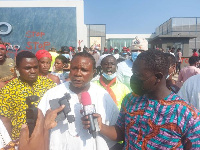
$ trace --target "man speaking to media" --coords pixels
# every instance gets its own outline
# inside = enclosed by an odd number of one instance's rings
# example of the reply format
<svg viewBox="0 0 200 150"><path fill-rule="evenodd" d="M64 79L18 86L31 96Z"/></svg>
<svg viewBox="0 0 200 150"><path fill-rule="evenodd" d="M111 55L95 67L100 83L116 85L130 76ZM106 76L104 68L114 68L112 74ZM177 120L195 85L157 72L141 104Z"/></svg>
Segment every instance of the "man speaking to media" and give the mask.
<svg viewBox="0 0 200 150"><path fill-rule="evenodd" d="M101 114L102 118L102 122L108 125L114 125L117 119L119 113L118 109L116 105L108 93L102 88L97 85L90 83L96 70L95 67L95 61L92 55L84 52L76 53L71 62L70 73L70 81L57 86L46 92L38 107L41 109L44 114L50 108L50 104L52 100L58 99L63 97L65 93L69 93L71 97L69 101L71 110L67 115L74 115L75 121L71 123L68 122L68 119L64 119L63 121L59 121L56 127L51 130L50 135L50 149L53 150L97 150L95 149L103 150L107 150L111 147L114 146L115 142L110 140L103 136L97 133L96 139L95 137L94 139L87 129L83 129L81 118L83 116L80 111L83 109L81 102L81 96L83 92L88 92L91 98L91 102L95 107L97 113Z"/></svg>

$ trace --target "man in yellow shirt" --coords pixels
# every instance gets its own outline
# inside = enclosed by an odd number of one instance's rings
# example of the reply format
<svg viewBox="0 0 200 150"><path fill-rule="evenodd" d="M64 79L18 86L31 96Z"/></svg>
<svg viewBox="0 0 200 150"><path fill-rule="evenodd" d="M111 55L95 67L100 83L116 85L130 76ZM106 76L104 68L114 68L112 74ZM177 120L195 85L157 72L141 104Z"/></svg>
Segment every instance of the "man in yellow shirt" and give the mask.
<svg viewBox="0 0 200 150"><path fill-rule="evenodd" d="M26 123L26 108L27 110L28 106L26 103L26 97L35 95L39 97L40 97L40 99L33 103L37 106L40 100L43 96L46 91L55 86L55 83L51 80L45 77L42 77L38 76L39 71L38 66L38 61L35 55L32 53L28 51L23 51L18 54L16 58L16 68L20 74L19 78L16 78L11 81L3 87L0 91L0 118L3 122L8 132L13 140L17 139L19 136L20 131L22 124Z"/></svg>
<svg viewBox="0 0 200 150"><path fill-rule="evenodd" d="M121 103L123 99L130 91L128 87L124 84L119 81L116 77L117 62L116 58L112 55L108 55L102 59L101 64L102 70L103 72L99 79L99 80L94 81L94 83L99 84L97 85L101 86L107 90L107 91L111 96L114 101L118 107L119 108L121 107Z"/></svg>

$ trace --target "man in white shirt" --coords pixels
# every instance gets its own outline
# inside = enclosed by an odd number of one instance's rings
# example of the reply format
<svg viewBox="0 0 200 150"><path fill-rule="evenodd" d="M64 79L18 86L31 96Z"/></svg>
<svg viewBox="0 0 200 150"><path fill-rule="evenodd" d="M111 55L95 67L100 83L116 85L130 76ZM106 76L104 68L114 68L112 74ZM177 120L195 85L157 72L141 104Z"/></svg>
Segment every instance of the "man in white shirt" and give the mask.
<svg viewBox="0 0 200 150"><path fill-rule="evenodd" d="M80 112L82 109L82 104L80 103L81 99L81 93L87 91L90 95L92 103L95 105L96 111L97 113L101 114L103 122L108 125L114 125L117 119L119 111L116 105L108 93L102 88L90 82L92 79L95 72L95 61L92 55L82 52L75 54L71 62L70 73L70 78L71 82L67 82L49 90L44 96L40 102L39 107L45 115L45 113L50 107L49 101L63 97L65 93L69 93L71 97L70 101L71 112L67 115L74 115L75 121L70 124L66 118L64 121L59 121L56 127L51 130L50 135L50 150L96 150L96 148L99 150L107 150L111 147L116 143L99 134L98 133L96 138L93 138L91 134L89 134L88 130L84 129L82 123L81 119L82 115Z"/></svg>
<svg viewBox="0 0 200 150"><path fill-rule="evenodd" d="M182 98L184 99L195 107L199 110L200 110L200 74L196 75L195 75L191 77L186 80L181 88L177 94L178 95Z"/></svg>
<svg viewBox="0 0 200 150"><path fill-rule="evenodd" d="M117 66L118 66L117 71L117 76L118 80L124 84L128 87L130 91L132 91L130 87L130 79L133 73L132 72L132 67L133 63L136 59L139 54L143 51L148 50L148 42L144 39L140 39L136 37L132 42L132 45L130 47L131 55L131 59L128 59L119 63Z"/></svg>

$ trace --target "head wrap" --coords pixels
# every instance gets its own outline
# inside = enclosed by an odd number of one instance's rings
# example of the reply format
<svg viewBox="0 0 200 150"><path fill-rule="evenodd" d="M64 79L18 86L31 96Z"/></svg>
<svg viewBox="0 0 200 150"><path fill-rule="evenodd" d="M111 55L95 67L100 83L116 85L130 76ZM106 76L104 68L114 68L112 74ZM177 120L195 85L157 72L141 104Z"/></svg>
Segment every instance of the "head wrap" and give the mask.
<svg viewBox="0 0 200 150"><path fill-rule="evenodd" d="M6 46L2 44L0 44L0 47L5 49L6 51Z"/></svg>
<svg viewBox="0 0 200 150"><path fill-rule="evenodd" d="M51 62L52 61L52 57L50 53L46 50L40 50L35 53L37 54L35 54L37 59L39 60L44 57L46 57L50 58Z"/></svg>

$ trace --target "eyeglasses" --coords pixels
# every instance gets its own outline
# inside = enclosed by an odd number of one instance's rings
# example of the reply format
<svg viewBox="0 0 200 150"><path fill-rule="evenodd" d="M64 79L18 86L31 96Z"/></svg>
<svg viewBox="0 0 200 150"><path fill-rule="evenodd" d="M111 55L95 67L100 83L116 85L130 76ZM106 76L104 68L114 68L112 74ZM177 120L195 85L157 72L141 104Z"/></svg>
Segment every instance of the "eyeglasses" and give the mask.
<svg viewBox="0 0 200 150"><path fill-rule="evenodd" d="M148 81L151 77L156 76L154 74L149 76L148 78L147 76L147 79L142 80L138 77L142 77L137 74L135 72L133 75L142 82L144 83L144 82Z"/></svg>

